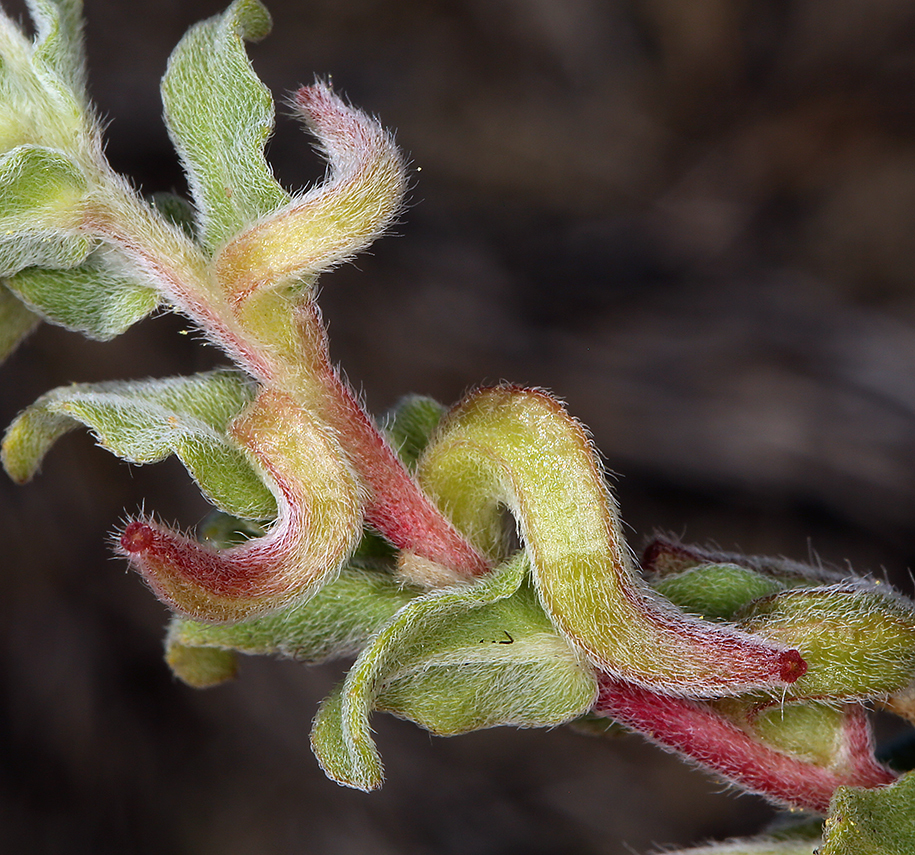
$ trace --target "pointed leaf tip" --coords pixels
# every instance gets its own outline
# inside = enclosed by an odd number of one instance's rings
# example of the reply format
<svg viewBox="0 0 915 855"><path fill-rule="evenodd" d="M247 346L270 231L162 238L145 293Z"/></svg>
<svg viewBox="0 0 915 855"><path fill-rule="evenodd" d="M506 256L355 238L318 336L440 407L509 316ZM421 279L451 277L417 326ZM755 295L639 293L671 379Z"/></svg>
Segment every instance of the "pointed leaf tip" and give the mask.
<svg viewBox="0 0 915 855"><path fill-rule="evenodd" d="M794 649L789 649L781 653L779 658L780 668L780 677L783 682L788 684L792 684L805 675L808 669L808 665L799 652Z"/></svg>
<svg viewBox="0 0 915 855"><path fill-rule="evenodd" d="M133 521L126 526L120 538L120 543L125 552L132 554L139 553L148 550L152 547L154 540L154 533L152 528L146 523L139 521Z"/></svg>

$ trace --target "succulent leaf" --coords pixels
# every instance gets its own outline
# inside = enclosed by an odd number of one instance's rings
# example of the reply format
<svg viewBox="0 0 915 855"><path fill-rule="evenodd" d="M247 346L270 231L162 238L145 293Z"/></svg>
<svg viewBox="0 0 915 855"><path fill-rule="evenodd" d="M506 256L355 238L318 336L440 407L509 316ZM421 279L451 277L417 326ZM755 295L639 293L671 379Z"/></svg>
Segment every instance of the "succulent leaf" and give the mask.
<svg viewBox="0 0 915 855"><path fill-rule="evenodd" d="M707 620L732 620L737 612L754 600L782 590L784 586L777 581L747 568L730 563L700 564L677 574L661 577L653 586L657 591L686 612L698 615Z"/></svg>
<svg viewBox="0 0 915 855"><path fill-rule="evenodd" d="M193 651L201 650L202 663L209 661L206 651L214 649L252 654L271 654L311 663L357 654L373 634L417 594L400 585L390 574L349 568L344 568L338 578L320 590L309 601L294 604L269 615L233 624L209 624L178 617L173 618L167 637L167 660L178 677L191 685L199 685Z"/></svg>
<svg viewBox="0 0 915 855"><path fill-rule="evenodd" d="M55 150L33 145L21 145L0 155L0 276L8 277L25 267L36 265L62 268L71 267L83 261L92 246L87 238L75 234L82 216L82 207L88 186L83 170L66 155Z"/></svg>
<svg viewBox="0 0 915 855"><path fill-rule="evenodd" d="M409 395L400 400L382 419L382 429L389 442L409 471L414 471L419 460L446 411L445 407L431 398L418 395Z"/></svg>
<svg viewBox="0 0 915 855"><path fill-rule="evenodd" d="M179 613L197 620L228 623L248 619L309 598L335 577L357 543L362 530L361 489L332 432L288 396L262 387L254 401L232 422L230 434L272 492L277 504L276 522L263 535L226 550L217 550L142 518L128 524L120 536L121 551L163 601Z"/></svg>
<svg viewBox="0 0 915 855"><path fill-rule="evenodd" d="M638 732L657 744L705 767L749 791L758 793L778 804L817 813L826 813L833 793L841 785L879 786L892 782L895 776L872 759L864 717L850 721L848 746L854 748L854 758L833 768L827 768L776 748L759 739L742 720L739 725L716 709L722 702L710 703L658 693L627 681L601 676L599 697L593 709Z"/></svg>
<svg viewBox="0 0 915 855"><path fill-rule="evenodd" d="M789 590L755 602L748 609L748 615L741 625L749 631L777 642L797 647L808 663L808 671L787 689L788 695L798 697L870 698L888 695L909 685L915 676L915 604L886 588L862 583Z"/></svg>
<svg viewBox="0 0 915 855"><path fill-rule="evenodd" d="M874 786L890 781L888 770L875 759L873 733L866 709L858 703L846 703L811 701L796 701L778 702L771 700L761 701L747 697L711 702L715 709L759 742L781 753L836 774L844 783L862 786Z"/></svg>
<svg viewBox="0 0 915 855"><path fill-rule="evenodd" d="M829 815L824 826L824 839L819 855L908 855L915 850L915 773L910 772L888 787L870 790L843 786L836 792Z"/></svg>
<svg viewBox="0 0 915 855"><path fill-rule="evenodd" d="M215 259L216 274L237 310L251 315L263 310L253 298L298 279L310 285L321 271L352 257L380 236L400 210L406 186L404 162L392 137L374 119L346 104L323 83L299 89L292 103L316 137L329 162L327 179L231 239Z"/></svg>
<svg viewBox="0 0 915 855"><path fill-rule="evenodd" d="M43 63L63 81L74 95L82 97L85 105L85 61L82 31L83 27L82 0L26 0L36 29L34 53L35 59Z"/></svg>
<svg viewBox="0 0 915 855"><path fill-rule="evenodd" d="M122 333L156 309L159 304L159 295L155 289L137 277L112 250L98 248L81 265L65 270L51 270L38 267L29 267L6 280L6 284L30 308L46 320L98 340L108 340Z"/></svg>

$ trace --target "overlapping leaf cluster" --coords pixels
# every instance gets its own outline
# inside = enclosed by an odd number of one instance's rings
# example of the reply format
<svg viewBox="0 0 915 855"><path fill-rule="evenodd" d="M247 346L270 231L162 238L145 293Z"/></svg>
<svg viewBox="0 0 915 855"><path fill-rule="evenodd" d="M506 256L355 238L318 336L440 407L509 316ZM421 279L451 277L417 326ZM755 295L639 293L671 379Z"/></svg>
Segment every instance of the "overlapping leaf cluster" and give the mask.
<svg viewBox="0 0 915 855"><path fill-rule="evenodd" d="M204 688L235 676L238 653L279 655L305 662L356 657L346 677L317 713L311 742L325 772L340 783L368 790L381 785L383 767L368 724L373 710L389 711L442 735L507 724L526 727L613 720L780 804L828 815L820 852L830 855L915 849L911 785L874 760L866 702L915 719L915 605L881 584L837 577L803 565L717 553L658 539L636 565L622 534L618 510L585 431L551 395L508 385L476 392L448 411L427 398L409 397L376 425L331 365L313 287L318 275L369 245L397 216L406 184L402 159L389 133L320 84L300 89L292 103L328 158L327 179L302 193L290 195L275 179L263 155L274 121L273 99L250 67L243 41L267 35L270 19L258 0L237 0L223 13L192 28L173 53L161 86L168 129L186 171L192 199L143 199L109 167L85 89L79 0L29 0L37 35L30 39L4 14L0 24L0 359L43 320L101 339L114 337L159 307L185 314L236 366L190 377L73 385L49 392L20 414L3 439L3 464L13 479L27 482L61 434L85 425L105 449L136 464L177 456L217 510L196 540L142 516L121 531L120 550L175 614L167 634L167 661L185 683ZM717 852L810 853L820 843L791 835L726 845Z"/></svg>

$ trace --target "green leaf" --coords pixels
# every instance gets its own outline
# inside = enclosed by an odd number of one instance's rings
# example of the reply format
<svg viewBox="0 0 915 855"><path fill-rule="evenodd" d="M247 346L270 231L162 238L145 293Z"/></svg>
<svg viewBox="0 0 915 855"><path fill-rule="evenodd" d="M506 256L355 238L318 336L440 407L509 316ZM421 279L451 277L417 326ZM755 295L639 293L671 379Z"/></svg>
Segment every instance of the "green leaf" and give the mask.
<svg viewBox="0 0 915 855"><path fill-rule="evenodd" d="M4 361L24 338L32 331L41 320L39 316L27 308L4 284L0 281L0 362Z"/></svg>
<svg viewBox="0 0 915 855"><path fill-rule="evenodd" d="M157 192L152 195L151 200L153 207L171 224L179 227L186 235L192 239L196 237L195 213L193 206L183 197L173 193L165 192Z"/></svg>
<svg viewBox="0 0 915 855"><path fill-rule="evenodd" d="M643 571L654 579L661 579L702 565L729 564L747 569L775 581L783 588L810 587L846 581L848 574L841 574L821 565L814 566L783 558L739 554L691 544L685 544L675 539L657 535L645 548L641 563Z"/></svg>
<svg viewBox="0 0 915 855"><path fill-rule="evenodd" d="M738 698L720 699L711 703L715 710L752 736L757 741L781 753L844 776L846 782L863 783L864 778L849 775L866 774L874 762L869 741L864 734L869 734L867 719L862 715L862 707L856 703L848 703L790 700L778 703L758 697L745 696Z"/></svg>
<svg viewBox="0 0 915 855"><path fill-rule="evenodd" d="M830 813L824 827L824 842L819 855L911 855L915 850L915 773L908 773L893 785L884 788L868 790L856 788L840 787L833 797Z"/></svg>
<svg viewBox="0 0 915 855"><path fill-rule="evenodd" d="M230 423L254 398L255 386L238 371L222 370L192 376L135 382L111 382L95 384L76 384L49 392L20 414L8 429L3 445L3 464L15 481L24 482L32 477L52 444L61 436L81 423L91 429L102 446L129 462L152 463L176 453L207 497L219 508L240 518L267 519L276 515L275 499L252 468L243 451L225 435Z"/></svg>
<svg viewBox="0 0 915 855"><path fill-rule="evenodd" d="M194 26L177 46L170 59L161 85L167 125L185 168L198 212L200 237L205 247L212 251L248 225L289 202L289 197L276 180L263 155L264 146L272 131L274 112L272 96L252 71L242 40L260 40L270 31L270 17L258 0L236 0L226 12Z"/></svg>
<svg viewBox="0 0 915 855"><path fill-rule="evenodd" d="M455 734L497 725L552 726L577 717L593 703L597 686L591 669L553 629L527 580L530 564L521 554L475 585L431 593L406 604L362 652L341 687L326 700L319 711L312 734L312 746L327 775L342 784L366 790L381 786L382 765L371 736L369 714L376 708L413 720L437 734Z"/></svg>
<svg viewBox="0 0 915 855"><path fill-rule="evenodd" d="M315 663L358 653L372 635L416 595L416 591L404 588L389 574L346 567L340 577L320 590L309 600L256 619L228 625L209 624L175 617L170 625L167 642L167 660L178 677L191 685L200 686L193 651L200 649L203 663L209 660L204 652L214 648L251 654L272 654L304 662Z"/></svg>
<svg viewBox="0 0 915 855"><path fill-rule="evenodd" d="M232 516L221 511L215 509L197 526L197 536L201 543L208 544L219 550L227 549L240 544L250 539L265 536L266 528L262 525L254 521Z"/></svg>
<svg viewBox="0 0 915 855"><path fill-rule="evenodd" d="M760 710L751 720L753 734L765 743L786 754L797 757L825 768L840 763L847 758L839 756L843 748L846 754L850 753L842 740L845 711L843 706L811 701L798 703L785 703L778 706Z"/></svg>
<svg viewBox="0 0 915 855"><path fill-rule="evenodd" d="M798 697L871 698L888 695L908 685L915 675L915 604L886 588L861 584L790 590L754 602L748 609L749 615L739 624L741 628L770 640L797 648L808 665L808 671L787 689L788 695Z"/></svg>
<svg viewBox="0 0 915 855"><path fill-rule="evenodd" d="M325 180L281 208L255 222L222 247L214 259L216 277L243 316L258 325L263 315L275 310L274 290L294 284L299 294L308 289L320 273L352 257L382 235L400 211L406 187L405 164L392 136L375 120L348 105L323 83L298 89L291 102L317 140L329 166Z"/></svg>
<svg viewBox="0 0 915 855"><path fill-rule="evenodd" d="M514 517L524 548L530 557L539 598L559 631L584 651L601 670L662 693L699 697L731 695L795 680L801 660L796 651L766 644L725 624L702 621L669 607L637 575L625 542L616 501L610 493L585 430L560 403L540 390L503 386L475 391L448 414L418 463L417 482L457 528L484 554L496 557L505 546L503 522L507 508Z"/></svg>
<svg viewBox="0 0 915 855"><path fill-rule="evenodd" d="M38 146L22 145L0 156L0 276L9 276L26 266L71 267L85 259L92 245L86 238L69 234L78 226L83 200L87 190L87 181L80 168L69 158L60 152Z"/></svg>
<svg viewBox="0 0 915 855"><path fill-rule="evenodd" d="M83 164L99 163L101 150L99 129L88 106L84 86L80 13L82 5L72 0L33 0L29 5L36 23L37 37L32 42L14 22L0 10L0 105L0 152L24 143L40 144L71 153Z"/></svg>
<svg viewBox="0 0 915 855"><path fill-rule="evenodd" d="M156 309L159 304L158 291L128 274L128 268L111 249L96 249L81 265L65 270L50 270L38 267L30 267L9 278L7 284L30 308L49 321L98 340L108 340L122 333Z"/></svg>
<svg viewBox="0 0 915 855"><path fill-rule="evenodd" d="M74 94L82 95L85 102L85 61L82 31L83 25L82 0L26 0L37 31L34 55L66 83Z"/></svg>
<svg viewBox="0 0 915 855"><path fill-rule="evenodd" d="M686 612L697 614L707 620L731 620L737 611L754 600L781 591L784 586L775 580L749 569L729 563L700 565L675 575L663 577L654 584L655 589Z"/></svg>
<svg viewBox="0 0 915 855"><path fill-rule="evenodd" d="M235 678L237 671L237 657L234 651L213 647L202 647L186 646L178 642L169 642L166 652L166 659L174 674L186 684L194 688L209 688Z"/></svg>
<svg viewBox="0 0 915 855"><path fill-rule="evenodd" d="M417 461L425 449L446 411L445 407L431 398L419 395L410 395L401 399L382 419L382 430L408 470L415 471Z"/></svg>

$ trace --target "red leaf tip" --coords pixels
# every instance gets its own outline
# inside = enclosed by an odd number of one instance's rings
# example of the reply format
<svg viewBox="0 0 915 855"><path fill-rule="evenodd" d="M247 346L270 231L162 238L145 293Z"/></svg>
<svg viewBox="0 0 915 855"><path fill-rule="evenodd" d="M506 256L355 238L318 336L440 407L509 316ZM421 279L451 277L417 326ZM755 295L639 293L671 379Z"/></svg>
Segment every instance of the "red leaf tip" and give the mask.
<svg viewBox="0 0 915 855"><path fill-rule="evenodd" d="M808 669L808 665L797 650L791 649L780 654L778 662L779 666L779 675L782 681L792 684L805 675Z"/></svg>
<svg viewBox="0 0 915 855"><path fill-rule="evenodd" d="M125 552L132 554L140 553L148 549L152 546L154 538L154 530L147 524L140 521L133 521L127 525L120 538L120 543Z"/></svg>

